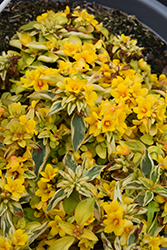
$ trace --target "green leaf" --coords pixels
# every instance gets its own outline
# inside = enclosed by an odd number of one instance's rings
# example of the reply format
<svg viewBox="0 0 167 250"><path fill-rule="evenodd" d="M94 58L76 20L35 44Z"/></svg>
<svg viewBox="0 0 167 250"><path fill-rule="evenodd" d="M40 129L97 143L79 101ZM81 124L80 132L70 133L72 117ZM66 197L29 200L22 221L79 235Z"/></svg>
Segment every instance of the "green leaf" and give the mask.
<svg viewBox="0 0 167 250"><path fill-rule="evenodd" d="M37 60L50 63L56 62L59 57L52 52L50 51L46 52L44 55L40 55L37 59Z"/></svg>
<svg viewBox="0 0 167 250"><path fill-rule="evenodd" d="M136 168L140 163L142 158L142 154L138 152L136 153L135 154L133 160L133 161L135 165Z"/></svg>
<svg viewBox="0 0 167 250"><path fill-rule="evenodd" d="M158 228L158 218L157 220L158 214L156 214L155 218L150 227L147 233L148 235L153 237L157 228Z"/></svg>
<svg viewBox="0 0 167 250"><path fill-rule="evenodd" d="M17 216L22 217L20 218L24 217L24 215L22 207L20 204L20 203L12 201L12 202L9 203L9 208L12 213Z"/></svg>
<svg viewBox="0 0 167 250"><path fill-rule="evenodd" d="M60 189L56 191L51 199L48 204L48 206L46 210L46 212L50 212L58 203L58 202L62 200L66 197L66 192L65 194L64 189Z"/></svg>
<svg viewBox="0 0 167 250"><path fill-rule="evenodd" d="M80 117L76 112L72 118L71 123L71 130L72 142L75 153L81 145L84 139L85 133L85 125L83 117Z"/></svg>
<svg viewBox="0 0 167 250"><path fill-rule="evenodd" d="M69 152L64 156L63 161L64 165L67 166L72 170L73 170L74 173L77 167L77 164L75 160L74 161L74 157L72 153L70 152Z"/></svg>
<svg viewBox="0 0 167 250"><path fill-rule="evenodd" d="M154 192L166 198L167 198L167 188L164 187L159 184L155 184L153 188L153 192Z"/></svg>
<svg viewBox="0 0 167 250"><path fill-rule="evenodd" d="M7 206L4 202L1 202L0 205L0 217L4 214L8 207Z"/></svg>
<svg viewBox="0 0 167 250"><path fill-rule="evenodd" d="M24 172L24 178L28 179L32 179L37 177L36 176L34 172L35 171L32 171L28 169Z"/></svg>
<svg viewBox="0 0 167 250"><path fill-rule="evenodd" d="M42 43L37 42L33 41L35 42L30 42L26 44L26 47L34 49L43 50L48 50L47 46Z"/></svg>
<svg viewBox="0 0 167 250"><path fill-rule="evenodd" d="M96 178L101 172L105 167L106 166L101 166L95 165L97 166L94 166L87 170L83 175L83 177L89 176L87 177L90 177L86 180L89 181L90 181Z"/></svg>
<svg viewBox="0 0 167 250"><path fill-rule="evenodd" d="M141 206L143 206L144 201L145 193L144 191L141 191L137 196L135 199L136 202Z"/></svg>
<svg viewBox="0 0 167 250"><path fill-rule="evenodd" d="M148 231L150 227L153 220L156 206L155 207L155 203L156 202L152 201L148 204L147 217L147 231Z"/></svg>
<svg viewBox="0 0 167 250"><path fill-rule="evenodd" d="M53 103L47 114L47 116L54 114L58 112L63 109L64 109L64 108L66 104L65 103L62 107L62 101L57 101Z"/></svg>
<svg viewBox="0 0 167 250"><path fill-rule="evenodd" d="M37 24L39 23L36 21L32 21L27 24L21 26L20 29L21 30L29 30L34 29L34 26L32 25Z"/></svg>
<svg viewBox="0 0 167 250"><path fill-rule="evenodd" d="M100 144L98 144L95 149L97 154L101 159L105 159L106 158L106 154L107 152L106 147L104 147Z"/></svg>
<svg viewBox="0 0 167 250"><path fill-rule="evenodd" d="M141 169L141 170L146 178L150 178L151 171L152 171L154 167L154 163L147 149L146 148L145 154L144 154L140 165Z"/></svg>
<svg viewBox="0 0 167 250"><path fill-rule="evenodd" d="M158 183L160 176L160 165L161 167L160 163L159 165L155 167L155 168L151 173L150 177L151 179L154 183Z"/></svg>
<svg viewBox="0 0 167 250"><path fill-rule="evenodd" d="M130 151L135 152L141 152L143 154L145 150L145 149L144 145L140 142L136 140L130 140L132 141L127 141L125 142L128 147L129 147Z"/></svg>
<svg viewBox="0 0 167 250"><path fill-rule="evenodd" d="M9 237L8 236L10 232L10 230L14 230L14 226L12 222L12 217L10 212L9 211L8 209L2 216L1 219L1 227L3 232L3 236L5 237Z"/></svg>
<svg viewBox="0 0 167 250"><path fill-rule="evenodd" d="M74 103L69 103L67 106L67 111L68 115L71 115L75 109L76 108L76 104Z"/></svg>
<svg viewBox="0 0 167 250"><path fill-rule="evenodd" d="M38 99L51 100L52 100L52 99L54 96L55 95L51 92L43 90L39 90L41 91L37 91L28 96L28 98Z"/></svg>
<svg viewBox="0 0 167 250"><path fill-rule="evenodd" d="M41 171L47 160L50 150L49 146L47 145L44 146L42 141L41 141L37 144L40 146L41 150L36 150L38 149L33 150L33 156L32 154L33 160L35 163L34 168L35 168L34 172L36 175L37 176L40 171Z"/></svg>
<svg viewBox="0 0 167 250"><path fill-rule="evenodd" d="M145 192L145 193L143 206L144 206L148 205L149 201L150 203L154 197L154 193L152 191L148 190Z"/></svg>
<svg viewBox="0 0 167 250"><path fill-rule="evenodd" d="M101 239L103 243L103 246L104 250L113 250L113 248L110 241L109 241L103 232L101 234Z"/></svg>
<svg viewBox="0 0 167 250"><path fill-rule="evenodd" d="M152 145L154 143L153 136L152 136L149 134L145 134L140 138L143 143L147 145Z"/></svg>
<svg viewBox="0 0 167 250"><path fill-rule="evenodd" d="M136 238L135 234L134 233L133 231L129 236L128 239L127 243L128 245L129 246L135 242Z"/></svg>
<svg viewBox="0 0 167 250"><path fill-rule="evenodd" d="M141 189L145 188L144 185L142 185L140 181L130 181L132 182L128 183L127 184L125 187L125 188L132 189Z"/></svg>
<svg viewBox="0 0 167 250"><path fill-rule="evenodd" d="M75 210L75 217L76 221L79 226L83 226L85 222L89 219L93 212L95 200L96 198L94 197L92 198L88 198L80 202L77 206Z"/></svg>
<svg viewBox="0 0 167 250"><path fill-rule="evenodd" d="M122 250L121 243L120 245L119 237L117 236L114 241L114 244L115 250Z"/></svg>
<svg viewBox="0 0 167 250"><path fill-rule="evenodd" d="M76 207L80 201L78 192L75 190L74 190L70 196L69 198L65 198L63 201L63 205L65 212L69 215L70 215L74 212Z"/></svg>
<svg viewBox="0 0 167 250"><path fill-rule="evenodd" d="M156 146L150 146L148 149L150 155L152 159L158 162L158 155L163 153L161 149Z"/></svg>
<svg viewBox="0 0 167 250"><path fill-rule="evenodd" d="M35 229L34 231L33 229L33 234L31 234L28 241L29 245L37 238L48 228L48 222L43 223L41 226L40 226L36 228Z"/></svg>
<svg viewBox="0 0 167 250"><path fill-rule="evenodd" d="M74 237L70 236L67 236L63 237L57 240L50 246L49 250L56 250L54 249L61 250L68 250L73 243L74 243L75 239Z"/></svg>
<svg viewBox="0 0 167 250"><path fill-rule="evenodd" d="M24 218L28 224L28 222L29 222L38 221L36 222L41 222L41 219L34 216L34 214L35 210L30 207L26 207L25 209L24 207Z"/></svg>
<svg viewBox="0 0 167 250"><path fill-rule="evenodd" d="M144 186L145 187L148 189L150 189L153 185L154 184L153 181L147 178L141 177L138 178L139 180Z"/></svg>

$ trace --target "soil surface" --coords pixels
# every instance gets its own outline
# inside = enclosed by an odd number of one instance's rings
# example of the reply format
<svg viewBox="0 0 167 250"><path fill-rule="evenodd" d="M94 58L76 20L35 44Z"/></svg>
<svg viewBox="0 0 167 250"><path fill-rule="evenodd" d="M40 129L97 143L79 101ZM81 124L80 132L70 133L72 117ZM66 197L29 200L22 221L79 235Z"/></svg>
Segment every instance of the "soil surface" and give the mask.
<svg viewBox="0 0 167 250"><path fill-rule="evenodd" d="M165 42L155 35L138 21L135 16L129 16L122 12L118 10L114 9L105 9L100 5L93 3L89 4L85 1L75 1L67 0L63 2L58 2L60 1L53 2L49 0L35 0L21 1L15 0L17 1L10 2L0 15L0 53L4 50L12 49L9 45L9 41L12 36L16 33L20 26L31 21L35 20L37 16L49 10L57 11L66 9L65 8L67 4L72 10L79 5L82 8L86 8L89 13L94 14L95 18L100 22L103 22L104 27L108 28L113 34L117 35L122 33L138 40L138 45L145 48L143 51L144 59L151 65L152 69L152 73L162 74L167 74L167 46Z"/></svg>

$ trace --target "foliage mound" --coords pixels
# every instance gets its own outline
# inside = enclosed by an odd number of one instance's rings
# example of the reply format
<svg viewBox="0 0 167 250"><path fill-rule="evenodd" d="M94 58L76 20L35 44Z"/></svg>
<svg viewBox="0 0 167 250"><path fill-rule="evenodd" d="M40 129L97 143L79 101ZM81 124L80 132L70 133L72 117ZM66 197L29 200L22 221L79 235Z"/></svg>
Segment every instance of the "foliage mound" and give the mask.
<svg viewBox="0 0 167 250"><path fill-rule="evenodd" d="M22 26L18 32L12 37L10 44L15 50L3 52L0 58L0 86L1 90L0 113L0 213L1 220L0 235L0 248L8 250L53 249L64 250L73 249L88 250L92 249L117 250L142 250L151 249L158 250L160 245L167 246L167 241L163 236L167 231L167 116L166 108L167 104L167 78L165 74L157 75L151 73L151 68L144 60L142 53L143 48L137 47L137 41L123 35L114 36L88 13L78 7L72 13L67 6L65 11L44 13L34 21Z"/></svg>

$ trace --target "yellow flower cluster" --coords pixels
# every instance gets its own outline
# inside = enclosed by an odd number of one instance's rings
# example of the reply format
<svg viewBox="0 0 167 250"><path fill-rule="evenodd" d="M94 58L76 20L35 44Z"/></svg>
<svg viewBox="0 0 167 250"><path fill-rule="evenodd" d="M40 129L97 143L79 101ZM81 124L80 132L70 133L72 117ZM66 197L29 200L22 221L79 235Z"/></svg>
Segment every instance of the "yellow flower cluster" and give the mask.
<svg viewBox="0 0 167 250"><path fill-rule="evenodd" d="M89 134L94 134L94 136L97 136L104 133L111 132L118 133L119 136L122 136L127 128L127 126L125 122L126 116L126 112L127 108L126 105L122 104L117 105L112 101L104 100L106 101L101 101L101 104L97 107L93 107L90 109L90 113L88 117L85 118L85 120L90 126L89 130Z"/></svg>

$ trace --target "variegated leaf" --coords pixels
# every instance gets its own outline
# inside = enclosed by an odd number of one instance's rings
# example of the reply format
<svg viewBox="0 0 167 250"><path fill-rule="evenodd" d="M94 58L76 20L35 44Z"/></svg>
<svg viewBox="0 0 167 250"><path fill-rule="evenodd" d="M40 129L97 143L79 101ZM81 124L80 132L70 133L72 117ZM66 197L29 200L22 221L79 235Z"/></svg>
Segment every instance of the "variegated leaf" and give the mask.
<svg viewBox="0 0 167 250"><path fill-rule="evenodd" d="M9 210L8 210L2 215L1 220L1 228L3 232L3 234L5 237L9 237L8 236L11 230L13 230L13 233L15 229L14 228L13 221L12 223L12 218L11 214Z"/></svg>
<svg viewBox="0 0 167 250"><path fill-rule="evenodd" d="M62 107L62 101L57 101L53 103L47 114L47 116L54 114L65 108L66 104L65 103Z"/></svg>
<svg viewBox="0 0 167 250"><path fill-rule="evenodd" d="M22 218L24 217L24 215L22 207L20 204L20 203L12 201L12 202L9 203L9 208L10 210L13 214Z"/></svg>
<svg viewBox="0 0 167 250"><path fill-rule="evenodd" d="M64 190L65 189L59 189L59 190L55 192L55 193L49 202L47 207L46 212L50 212L58 203L59 202L64 199L67 195Z"/></svg>
<svg viewBox="0 0 167 250"><path fill-rule="evenodd" d="M148 204L147 219L147 231L148 231L150 227L154 217L154 214L156 210L156 205L154 201L152 201Z"/></svg>
<svg viewBox="0 0 167 250"><path fill-rule="evenodd" d="M154 193L152 191L148 190L145 192L144 202L143 205L144 206L148 205L149 201L150 203L154 197Z"/></svg>
<svg viewBox="0 0 167 250"><path fill-rule="evenodd" d="M32 94L28 96L29 98L36 99L53 100L52 99L54 98L54 94L52 92L43 90L38 91L32 93Z"/></svg>
<svg viewBox="0 0 167 250"><path fill-rule="evenodd" d="M66 236L64 237L63 237L57 240L50 246L49 250L56 250L54 249L61 250L68 250L73 243L74 243L75 239L73 236Z"/></svg>
<svg viewBox="0 0 167 250"><path fill-rule="evenodd" d="M29 245L38 237L46 230L48 226L48 222L43 223L41 226L37 227L34 231L33 229L33 232L30 236L28 241L29 243Z"/></svg>
<svg viewBox="0 0 167 250"><path fill-rule="evenodd" d="M155 184L153 188L153 192L154 192L166 198L167 198L167 188L164 187L159 184Z"/></svg>
<svg viewBox="0 0 167 250"><path fill-rule="evenodd" d="M77 164L75 160L74 161L74 157L72 153L69 152L64 156L63 161L64 165L69 167L69 168L75 172L76 168L77 168Z"/></svg>
<svg viewBox="0 0 167 250"><path fill-rule="evenodd" d="M72 118L71 121L71 130L72 142L75 153L81 145L84 139L85 135L85 125L83 117L81 117L76 113L75 113Z"/></svg>
<svg viewBox="0 0 167 250"><path fill-rule="evenodd" d="M5 213L8 207L4 202L1 202L0 205L0 217Z"/></svg>
<svg viewBox="0 0 167 250"><path fill-rule="evenodd" d="M96 178L101 172L105 167L106 166L100 166L96 165L92 167L86 171L83 175L83 177L88 177L87 181L90 181Z"/></svg>
<svg viewBox="0 0 167 250"><path fill-rule="evenodd" d="M150 175L154 168L154 163L147 149L146 148L145 153L142 158L140 166L141 168L142 173L143 173L146 178L150 178Z"/></svg>
<svg viewBox="0 0 167 250"><path fill-rule="evenodd" d="M161 167L160 163L159 165L155 167L156 168L152 170L154 171L152 171L150 176L151 180L155 183L158 183L160 176L160 165Z"/></svg>
<svg viewBox="0 0 167 250"><path fill-rule="evenodd" d="M117 236L114 241L114 244L115 250L122 250L121 243L120 245L119 237Z"/></svg>
<svg viewBox="0 0 167 250"><path fill-rule="evenodd" d="M39 145L41 149L40 151L36 149L33 152L33 160L35 163L35 167L34 165L35 169L34 172L36 175L37 176L38 174L42 169L45 164L49 154L50 150L49 146L48 145L44 146L41 140L38 144Z"/></svg>
<svg viewBox="0 0 167 250"><path fill-rule="evenodd" d="M101 233L101 237L103 244L103 246L104 250L113 250L113 248L110 242L107 238L103 232Z"/></svg>
<svg viewBox="0 0 167 250"><path fill-rule="evenodd" d="M126 183L128 184L124 187L126 188L131 189L143 189L144 188L144 184L143 186L140 181L132 181L130 183Z"/></svg>
<svg viewBox="0 0 167 250"><path fill-rule="evenodd" d="M143 185L145 187L148 189L150 189L153 185L154 184L153 181L147 178L141 177L138 178L139 180Z"/></svg>
<svg viewBox="0 0 167 250"><path fill-rule="evenodd" d="M76 108L76 104L74 103L69 103L67 106L67 111L68 115L71 115L75 109Z"/></svg>
<svg viewBox="0 0 167 250"><path fill-rule="evenodd" d="M128 147L129 147L130 151L135 152L141 152L143 154L145 150L145 148L144 144L143 144L140 142L136 140L130 140L132 141L127 141L125 142Z"/></svg>

